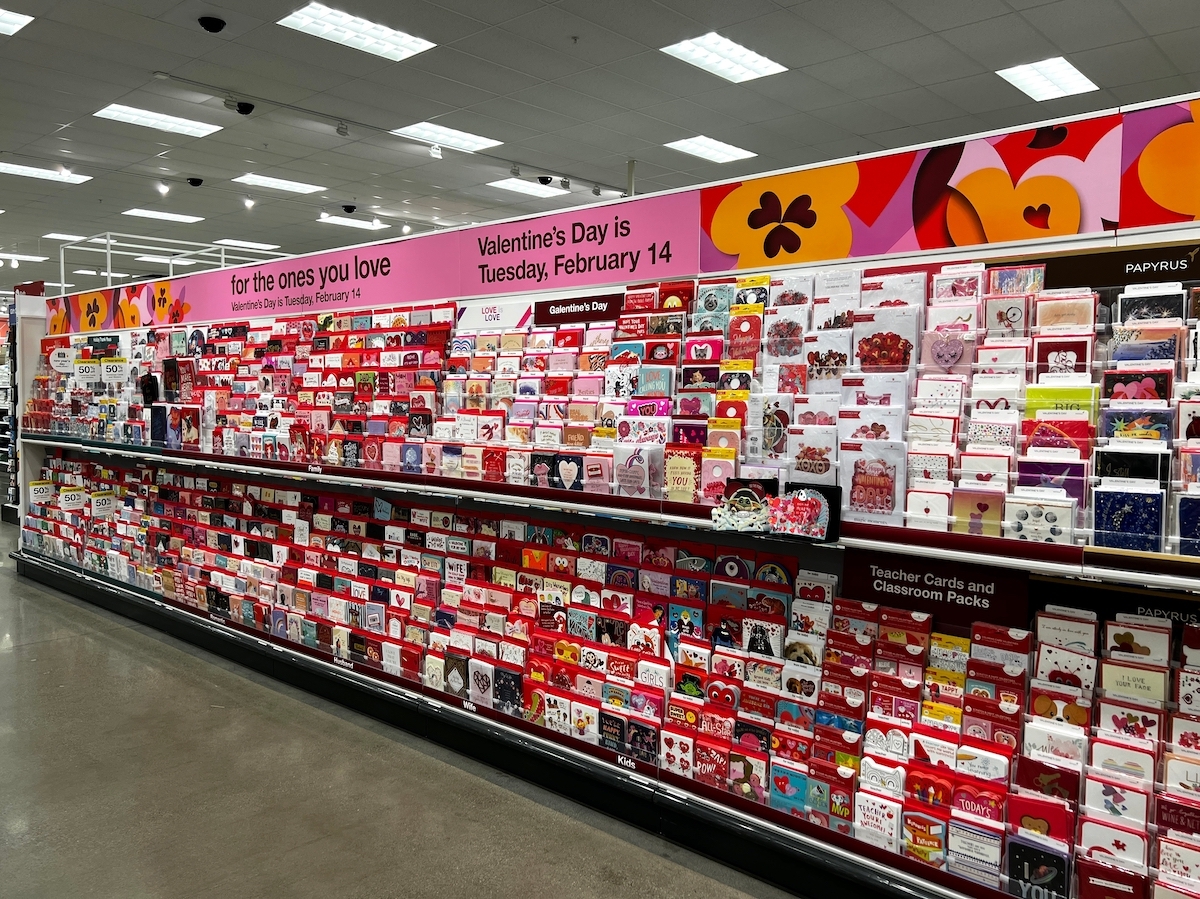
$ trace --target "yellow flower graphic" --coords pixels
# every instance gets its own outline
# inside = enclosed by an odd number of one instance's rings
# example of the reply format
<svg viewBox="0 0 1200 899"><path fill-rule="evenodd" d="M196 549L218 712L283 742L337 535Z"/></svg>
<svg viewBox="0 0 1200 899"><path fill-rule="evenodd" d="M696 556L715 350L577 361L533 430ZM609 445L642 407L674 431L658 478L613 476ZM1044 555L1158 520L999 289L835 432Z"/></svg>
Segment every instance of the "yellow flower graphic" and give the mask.
<svg viewBox="0 0 1200 899"><path fill-rule="evenodd" d="M756 268L764 266L845 257L850 253L853 231L843 208L858 187L859 171L853 162L838 165L756 179L743 183L721 201L713 216L710 235L716 248L724 253L738 257L737 268Z"/></svg>
<svg viewBox="0 0 1200 899"><path fill-rule="evenodd" d="M1200 220L1200 169L1197 165L1200 154L1200 114L1200 100L1189 104L1193 121L1175 125L1156 136L1143 150L1138 161L1138 176L1146 193L1154 202L1167 209Z"/></svg>
<svg viewBox="0 0 1200 899"><path fill-rule="evenodd" d="M151 300L151 313L153 321L157 323L164 323L168 321L170 308L173 302L171 291L172 282L168 281L154 282Z"/></svg>

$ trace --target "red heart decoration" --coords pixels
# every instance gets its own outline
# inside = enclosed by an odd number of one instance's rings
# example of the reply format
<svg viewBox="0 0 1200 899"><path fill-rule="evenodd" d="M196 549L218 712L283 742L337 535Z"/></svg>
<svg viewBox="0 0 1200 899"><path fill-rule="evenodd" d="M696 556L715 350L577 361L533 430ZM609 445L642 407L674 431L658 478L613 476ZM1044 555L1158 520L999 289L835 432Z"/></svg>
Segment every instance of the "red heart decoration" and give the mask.
<svg viewBox="0 0 1200 899"><path fill-rule="evenodd" d="M991 505L981 502L977 504L977 508L981 514L987 512Z"/></svg>
<svg viewBox="0 0 1200 899"><path fill-rule="evenodd" d="M1049 218L1051 210L1048 204L1043 203L1036 208L1030 206L1026 206L1023 211L1023 217L1026 222L1034 227L1045 230L1049 230Z"/></svg>

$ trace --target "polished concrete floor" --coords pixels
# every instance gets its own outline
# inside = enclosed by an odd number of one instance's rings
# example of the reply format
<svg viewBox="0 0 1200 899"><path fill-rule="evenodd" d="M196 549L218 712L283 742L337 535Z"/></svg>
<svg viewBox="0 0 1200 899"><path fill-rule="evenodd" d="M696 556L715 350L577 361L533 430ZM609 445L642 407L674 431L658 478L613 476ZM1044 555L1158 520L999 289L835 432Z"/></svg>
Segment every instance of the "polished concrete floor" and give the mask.
<svg viewBox="0 0 1200 899"><path fill-rule="evenodd" d="M487 897L634 899L689 897L782 899L786 894L679 847L435 745L271 680L130 621L18 577L7 555L15 543L16 527L0 524L0 895L8 899L79 896L148 899L152 897Z"/></svg>

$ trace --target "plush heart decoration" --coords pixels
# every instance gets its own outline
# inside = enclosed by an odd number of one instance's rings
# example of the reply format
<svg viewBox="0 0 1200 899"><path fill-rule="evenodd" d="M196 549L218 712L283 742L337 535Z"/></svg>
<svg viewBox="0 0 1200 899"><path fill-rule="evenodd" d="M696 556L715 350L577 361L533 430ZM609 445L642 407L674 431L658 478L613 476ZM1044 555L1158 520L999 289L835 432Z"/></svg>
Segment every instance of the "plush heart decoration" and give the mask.
<svg viewBox="0 0 1200 899"><path fill-rule="evenodd" d="M958 363L963 357L965 346L961 338L955 337L940 337L932 342L930 349L933 361L942 368L949 369Z"/></svg>

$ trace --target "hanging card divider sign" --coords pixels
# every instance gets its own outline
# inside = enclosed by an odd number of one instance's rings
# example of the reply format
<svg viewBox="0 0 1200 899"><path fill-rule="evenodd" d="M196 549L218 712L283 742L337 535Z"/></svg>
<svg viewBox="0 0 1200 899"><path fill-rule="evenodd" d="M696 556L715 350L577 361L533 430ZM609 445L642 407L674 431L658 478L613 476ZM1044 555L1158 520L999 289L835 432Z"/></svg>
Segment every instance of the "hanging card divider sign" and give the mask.
<svg viewBox="0 0 1200 899"><path fill-rule="evenodd" d="M100 379L104 384L117 385L123 385L128 379L129 366L126 358L113 357L100 360Z"/></svg>
<svg viewBox="0 0 1200 899"><path fill-rule="evenodd" d="M32 481L29 485L29 503L31 506L36 505L47 505L53 500L55 492L55 486L53 482L49 481Z"/></svg>
<svg viewBox="0 0 1200 899"><path fill-rule="evenodd" d="M59 490L58 505L60 510L66 512L80 511L88 505L88 491L82 487L63 487Z"/></svg>
<svg viewBox="0 0 1200 899"><path fill-rule="evenodd" d="M601 321L614 320L621 314L624 294L610 294L610 295L538 301L534 305L533 322L534 326L547 326L577 324Z"/></svg>
<svg viewBox="0 0 1200 899"><path fill-rule="evenodd" d="M113 515L115 508L115 496L112 490L96 491L90 495L91 513L93 518L107 518Z"/></svg>
<svg viewBox="0 0 1200 899"><path fill-rule="evenodd" d="M939 627L967 628L974 622L981 621L1004 626L1024 628L1030 623L1028 571L874 551L848 547L845 554L843 589L844 596L865 602L931 613Z"/></svg>

